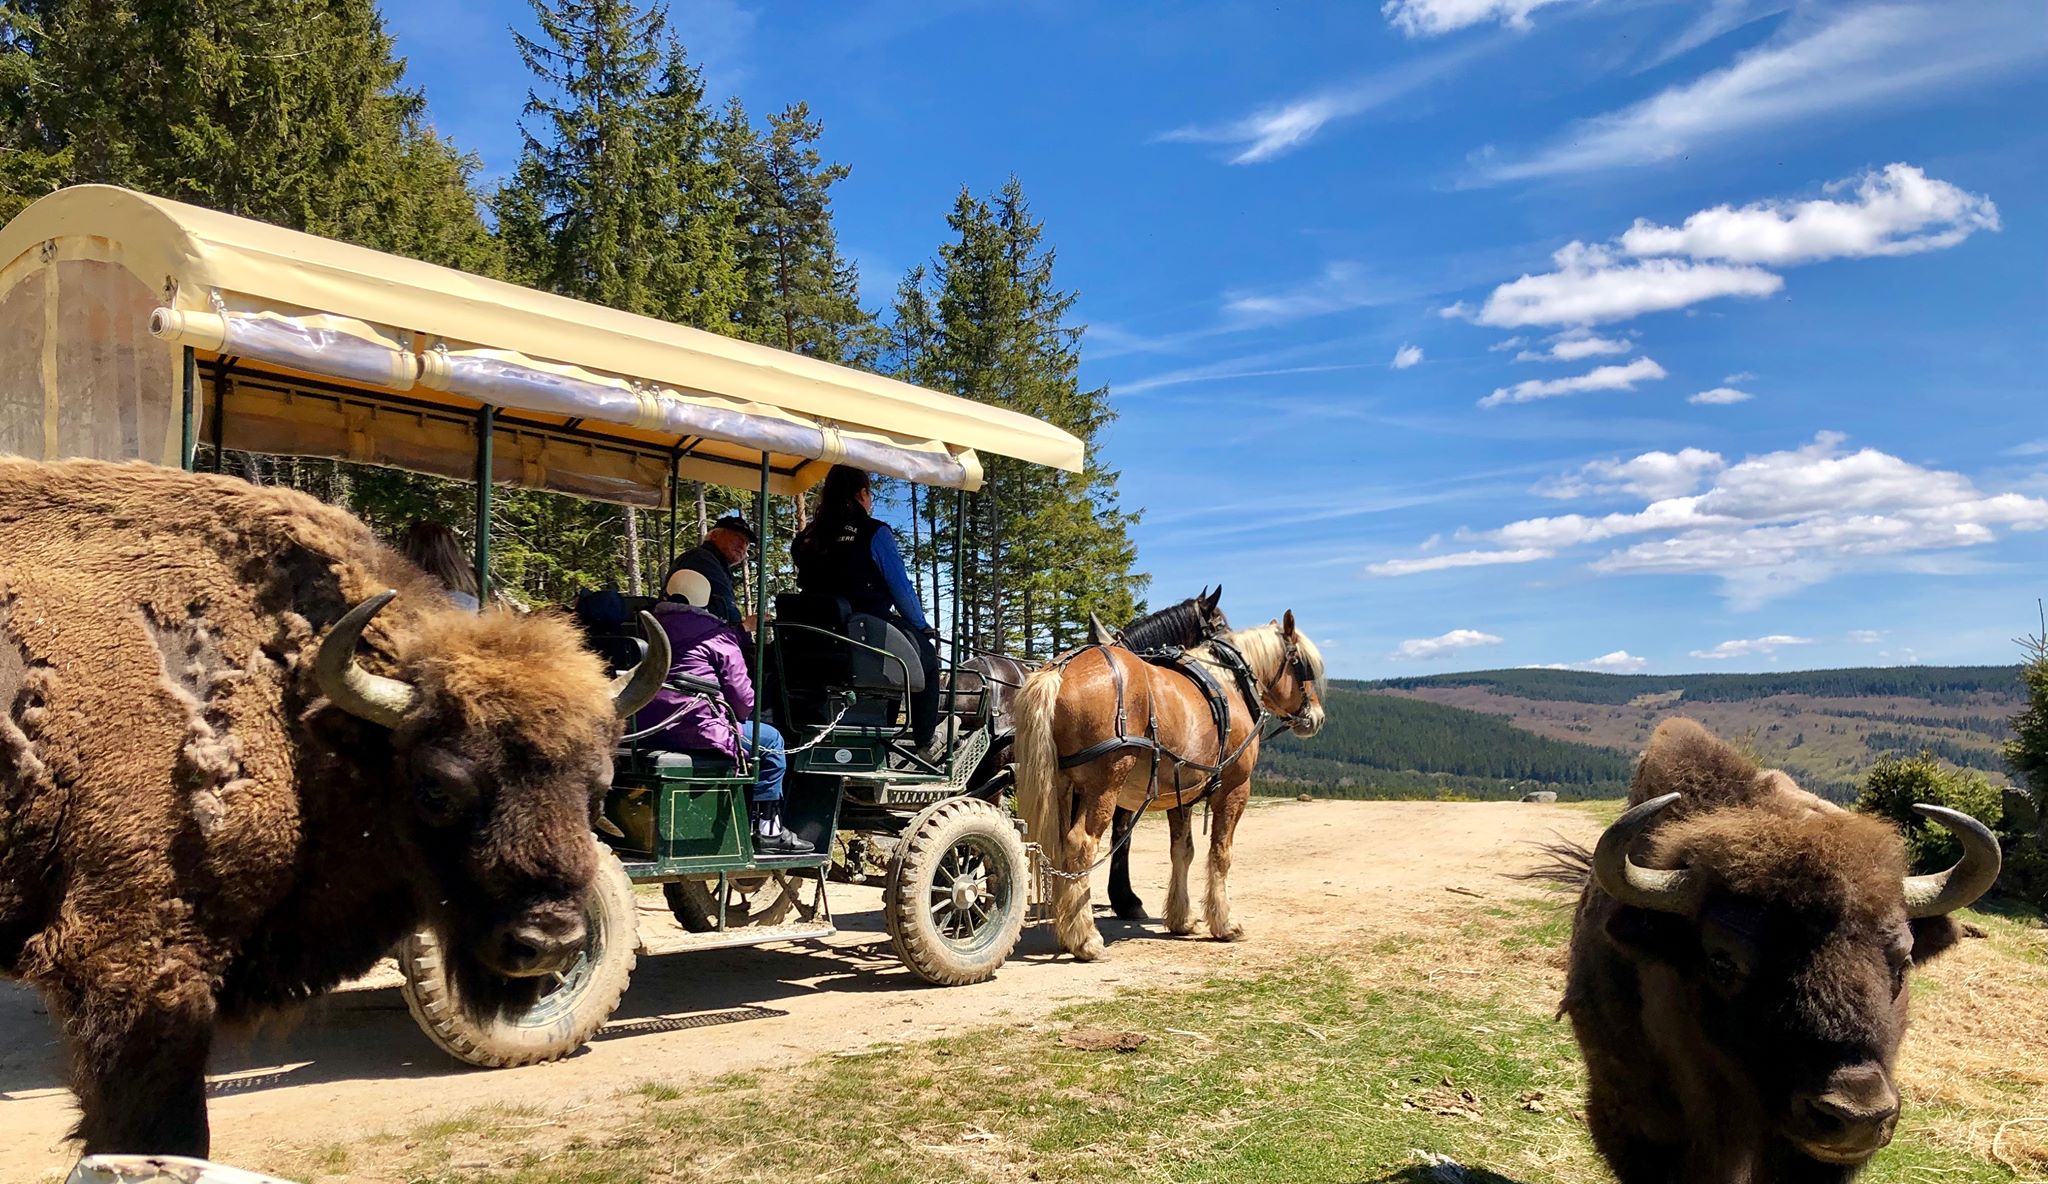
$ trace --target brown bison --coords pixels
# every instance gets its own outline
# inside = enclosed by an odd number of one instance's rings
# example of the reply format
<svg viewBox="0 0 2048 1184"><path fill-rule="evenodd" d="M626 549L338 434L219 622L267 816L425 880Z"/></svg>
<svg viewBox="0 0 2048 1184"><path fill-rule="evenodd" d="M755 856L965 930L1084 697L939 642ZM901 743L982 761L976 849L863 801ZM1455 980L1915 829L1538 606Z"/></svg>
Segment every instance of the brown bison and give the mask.
<svg viewBox="0 0 2048 1184"><path fill-rule="evenodd" d="M1765 770L1688 719L1671 719L1658 727L1635 775L1628 812L1605 832L1593 853L1577 852L1577 877L1588 880L1578 906L1564 1002L1588 1069L1587 1119L1595 1144L1621 1181L1844 1181L1889 1141L1900 1107L1891 1071L1907 1024L1907 971L1955 942L1959 927L1947 916L1991 887L2001 862L1996 840L1974 819L1938 807L1916 807L1955 831L1966 853L1958 866L1937 875L1909 876L1901 836L1885 822L1849 812L1798 789L1784 773Z"/></svg>
<svg viewBox="0 0 2048 1184"><path fill-rule="evenodd" d="M442 931L476 1007L518 1006L534 997L535 981L573 959L584 940L583 895L598 865L590 818L609 780L619 718L650 695L668 663L662 653L615 683L562 620L461 612L352 516L295 493L143 465L0 459L0 970L39 986L67 1038L86 1152L207 1153L203 1075L214 1026L295 1002L361 973L421 922Z"/></svg>

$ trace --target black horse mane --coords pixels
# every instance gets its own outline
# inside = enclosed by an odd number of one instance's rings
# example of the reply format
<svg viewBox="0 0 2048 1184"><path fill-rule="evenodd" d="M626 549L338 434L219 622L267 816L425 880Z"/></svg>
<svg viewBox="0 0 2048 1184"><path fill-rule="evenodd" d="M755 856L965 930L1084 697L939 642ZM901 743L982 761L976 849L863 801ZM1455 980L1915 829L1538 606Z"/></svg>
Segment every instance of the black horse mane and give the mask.
<svg viewBox="0 0 2048 1184"><path fill-rule="evenodd" d="M1190 598L1147 615L1119 629L1124 647L1142 653L1170 647L1188 648L1229 630L1227 623L1218 610L1213 629L1206 625L1199 598Z"/></svg>

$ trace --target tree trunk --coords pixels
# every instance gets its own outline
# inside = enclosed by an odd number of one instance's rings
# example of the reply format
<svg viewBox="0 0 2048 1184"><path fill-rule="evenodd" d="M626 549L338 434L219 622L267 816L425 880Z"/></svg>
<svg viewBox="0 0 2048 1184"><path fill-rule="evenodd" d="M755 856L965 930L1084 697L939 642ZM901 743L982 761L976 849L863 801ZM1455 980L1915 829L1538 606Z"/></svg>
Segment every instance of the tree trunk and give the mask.
<svg viewBox="0 0 2048 1184"><path fill-rule="evenodd" d="M705 487L703 481L695 482L695 499L697 522L697 539L700 543L709 528L706 501Z"/></svg>
<svg viewBox="0 0 2048 1184"><path fill-rule="evenodd" d="M630 594L636 597L644 595L641 548L637 510L628 506L624 512L625 535L624 550L624 560Z"/></svg>

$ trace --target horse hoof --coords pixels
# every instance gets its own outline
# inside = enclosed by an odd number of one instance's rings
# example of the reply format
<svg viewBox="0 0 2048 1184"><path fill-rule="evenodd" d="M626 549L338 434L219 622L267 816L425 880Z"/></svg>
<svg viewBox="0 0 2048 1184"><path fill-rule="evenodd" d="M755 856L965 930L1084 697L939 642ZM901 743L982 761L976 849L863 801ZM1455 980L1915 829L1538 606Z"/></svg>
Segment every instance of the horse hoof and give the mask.
<svg viewBox="0 0 2048 1184"><path fill-rule="evenodd" d="M1104 946L1100 941L1092 942L1073 952L1074 959L1078 962L1103 962L1108 960L1108 955Z"/></svg>
<svg viewBox="0 0 2048 1184"><path fill-rule="evenodd" d="M1225 942L1236 942L1242 940L1245 935L1245 929L1240 925L1234 924L1215 936L1217 940Z"/></svg>
<svg viewBox="0 0 2048 1184"><path fill-rule="evenodd" d="M1115 904L1113 908L1114 915L1121 919L1133 921L1141 921L1149 919L1142 901L1134 900L1127 902Z"/></svg>

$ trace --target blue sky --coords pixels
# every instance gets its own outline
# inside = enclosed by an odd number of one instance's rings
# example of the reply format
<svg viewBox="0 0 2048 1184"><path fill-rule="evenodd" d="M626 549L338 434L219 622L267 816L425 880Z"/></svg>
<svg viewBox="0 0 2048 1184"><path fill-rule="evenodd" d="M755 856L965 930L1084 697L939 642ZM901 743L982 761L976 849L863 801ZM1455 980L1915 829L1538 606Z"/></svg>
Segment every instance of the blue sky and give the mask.
<svg viewBox="0 0 2048 1184"><path fill-rule="evenodd" d="M1128 502L1147 509L1137 538L1159 600L1220 580L1240 625L1293 609L1340 675L1363 677L1543 663L1650 672L2012 660L2048 583L2048 123L2048 17L2036 1L1829 5L1746 0L1424 0L1316 5L867 2L675 3L670 13L716 95L737 94L758 114L803 99L826 126L825 152L854 168L835 201L842 238L874 303L939 243L953 194L1021 177L1087 322L1086 377L1110 385L1120 418L1105 443ZM440 128L501 173L515 161L525 81L506 27L531 21L524 0L444 0L385 9Z"/></svg>

